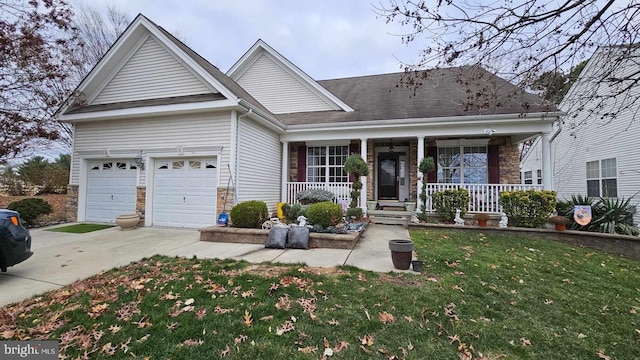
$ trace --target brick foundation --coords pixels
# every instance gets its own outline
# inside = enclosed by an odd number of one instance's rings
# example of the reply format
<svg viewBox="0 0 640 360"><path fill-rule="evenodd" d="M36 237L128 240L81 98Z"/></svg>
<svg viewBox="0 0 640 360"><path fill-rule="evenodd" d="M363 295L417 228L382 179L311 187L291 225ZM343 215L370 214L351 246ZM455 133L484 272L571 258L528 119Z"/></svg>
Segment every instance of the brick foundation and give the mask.
<svg viewBox="0 0 640 360"><path fill-rule="evenodd" d="M78 196L79 186L74 184L67 184L67 200L65 208L66 217L67 221L73 222L77 222L78 206Z"/></svg>

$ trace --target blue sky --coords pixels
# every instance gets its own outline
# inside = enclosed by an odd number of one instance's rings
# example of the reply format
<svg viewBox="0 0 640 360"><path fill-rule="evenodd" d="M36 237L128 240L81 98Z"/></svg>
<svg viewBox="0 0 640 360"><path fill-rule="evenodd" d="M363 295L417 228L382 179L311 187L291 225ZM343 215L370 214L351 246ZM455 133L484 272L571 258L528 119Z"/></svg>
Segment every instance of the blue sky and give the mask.
<svg viewBox="0 0 640 360"><path fill-rule="evenodd" d="M141 13L183 40L191 47L223 71L227 71L260 37L308 74L317 80L401 71L401 61L412 62L418 58L420 44L404 45L398 35L406 31L396 24L386 22L374 12L374 3L364 0L328 0L320 1L286 0L107 0L132 18ZM71 5L85 4L98 9L106 7L106 0L70 0Z"/></svg>

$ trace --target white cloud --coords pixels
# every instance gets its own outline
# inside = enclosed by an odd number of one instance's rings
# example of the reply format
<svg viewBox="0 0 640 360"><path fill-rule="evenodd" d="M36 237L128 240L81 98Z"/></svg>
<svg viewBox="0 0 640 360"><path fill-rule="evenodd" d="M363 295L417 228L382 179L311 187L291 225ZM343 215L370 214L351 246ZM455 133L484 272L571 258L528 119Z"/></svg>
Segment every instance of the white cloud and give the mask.
<svg viewBox="0 0 640 360"><path fill-rule="evenodd" d="M408 47L402 44L400 38L391 34L404 31L395 24L386 24L384 19L377 17L369 1L355 0L346 1L338 0L310 1L283 0L141 0L108 0L133 18L140 12L179 38L223 71L228 70L254 42L261 38L315 79L323 79L400 71L399 59L409 61L416 58L419 50L416 46ZM87 0L71 0L72 6ZM106 7L93 1L89 6Z"/></svg>

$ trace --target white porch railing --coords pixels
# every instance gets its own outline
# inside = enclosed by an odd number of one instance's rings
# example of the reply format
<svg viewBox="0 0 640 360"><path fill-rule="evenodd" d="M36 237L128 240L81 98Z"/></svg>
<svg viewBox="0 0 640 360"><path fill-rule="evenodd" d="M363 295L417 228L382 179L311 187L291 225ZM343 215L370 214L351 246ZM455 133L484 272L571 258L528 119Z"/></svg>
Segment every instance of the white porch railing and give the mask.
<svg viewBox="0 0 640 360"><path fill-rule="evenodd" d="M309 189L325 189L335 194L334 202L338 203L346 201L347 205L350 201L351 182L345 183L335 183L313 182L287 182L286 202L290 204L294 204L298 203L296 196L298 192Z"/></svg>
<svg viewBox="0 0 640 360"><path fill-rule="evenodd" d="M427 183L427 199L426 203L428 211L434 211L431 196L437 191L463 188L469 190L470 200L467 212L502 213L502 208L499 203L499 194L503 191L526 190L532 189L537 190L542 190L542 185L505 184L463 184L441 183Z"/></svg>

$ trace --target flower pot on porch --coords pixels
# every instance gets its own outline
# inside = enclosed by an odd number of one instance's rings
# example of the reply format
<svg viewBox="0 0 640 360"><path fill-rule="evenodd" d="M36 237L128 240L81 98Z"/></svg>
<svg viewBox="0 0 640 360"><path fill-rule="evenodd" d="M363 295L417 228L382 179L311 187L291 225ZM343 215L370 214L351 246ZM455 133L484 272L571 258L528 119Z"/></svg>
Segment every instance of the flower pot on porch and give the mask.
<svg viewBox="0 0 640 360"><path fill-rule="evenodd" d="M367 209L370 210L376 210L377 206L377 201L373 200L367 200L366 205L367 203Z"/></svg>
<svg viewBox="0 0 640 360"><path fill-rule="evenodd" d="M416 203L414 202L405 202L405 209L410 212L414 211L416 207Z"/></svg>
<svg viewBox="0 0 640 360"><path fill-rule="evenodd" d="M389 247L391 251L392 261L395 269L406 270L410 267L412 259L414 247L413 241L405 239L396 239L392 240L389 240Z"/></svg>
<svg viewBox="0 0 640 360"><path fill-rule="evenodd" d="M478 226L485 227L487 226L487 220L478 220Z"/></svg>

